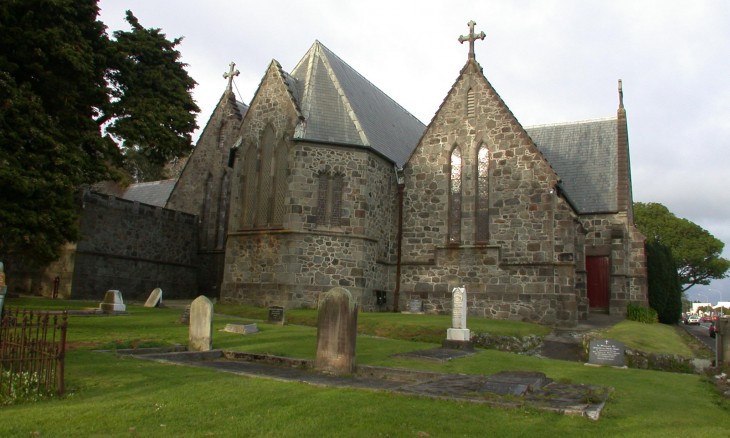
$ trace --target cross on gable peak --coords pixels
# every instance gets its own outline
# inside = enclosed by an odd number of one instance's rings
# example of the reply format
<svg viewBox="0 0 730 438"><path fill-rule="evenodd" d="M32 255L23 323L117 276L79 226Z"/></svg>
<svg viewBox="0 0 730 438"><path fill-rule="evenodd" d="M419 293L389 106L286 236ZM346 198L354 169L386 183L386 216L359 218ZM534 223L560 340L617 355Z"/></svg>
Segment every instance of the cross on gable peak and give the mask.
<svg viewBox="0 0 730 438"><path fill-rule="evenodd" d="M235 70L235 62L231 62L229 65L229 71L223 74L223 79L228 79L228 83L226 91L232 91L232 82L234 77L239 75L240 71L239 70Z"/></svg>
<svg viewBox="0 0 730 438"><path fill-rule="evenodd" d="M471 32L466 36L461 35L458 39L460 43L462 43L469 40L469 59L475 59L474 43L476 39L484 40L486 35L482 30L479 34L475 34L474 31L475 26L477 23L472 20L467 23Z"/></svg>

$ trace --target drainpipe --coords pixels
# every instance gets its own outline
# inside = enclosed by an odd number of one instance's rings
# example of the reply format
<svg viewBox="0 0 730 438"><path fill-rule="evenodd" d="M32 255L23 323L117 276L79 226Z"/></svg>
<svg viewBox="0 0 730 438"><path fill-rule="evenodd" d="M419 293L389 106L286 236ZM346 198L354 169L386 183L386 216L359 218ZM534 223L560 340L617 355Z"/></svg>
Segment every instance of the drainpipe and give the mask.
<svg viewBox="0 0 730 438"><path fill-rule="evenodd" d="M393 298L394 305L393 310L395 313L399 312L400 285L401 283L401 268L402 246L403 224L403 212L404 190L405 185L402 170L396 167L395 169L397 181L398 197L397 241L396 282Z"/></svg>

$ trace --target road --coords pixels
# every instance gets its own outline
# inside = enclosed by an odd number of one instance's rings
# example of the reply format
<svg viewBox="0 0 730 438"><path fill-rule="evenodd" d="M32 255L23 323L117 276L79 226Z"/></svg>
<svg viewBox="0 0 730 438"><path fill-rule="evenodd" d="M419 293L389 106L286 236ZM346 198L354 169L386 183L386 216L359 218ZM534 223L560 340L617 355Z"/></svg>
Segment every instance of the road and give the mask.
<svg viewBox="0 0 730 438"><path fill-rule="evenodd" d="M716 347L715 338L711 338L709 335L709 323L702 323L698 325L689 325L681 324L687 331L710 348L713 352L716 352Z"/></svg>

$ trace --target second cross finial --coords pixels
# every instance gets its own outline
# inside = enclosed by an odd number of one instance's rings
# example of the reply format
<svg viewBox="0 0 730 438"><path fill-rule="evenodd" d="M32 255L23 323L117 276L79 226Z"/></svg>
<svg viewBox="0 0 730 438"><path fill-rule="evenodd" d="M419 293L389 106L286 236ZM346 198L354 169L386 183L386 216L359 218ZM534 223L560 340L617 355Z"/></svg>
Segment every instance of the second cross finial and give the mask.
<svg viewBox="0 0 730 438"><path fill-rule="evenodd" d="M469 50L469 59L475 59L474 43L476 39L483 40L486 35L483 31L478 34L474 34L474 28L476 24L472 19L468 24L470 31L469 35L465 36L460 36L458 40L462 43L468 40L470 45Z"/></svg>
<svg viewBox="0 0 730 438"><path fill-rule="evenodd" d="M232 82L234 77L239 75L241 71L235 70L235 64L236 63L232 62L229 64L229 68L230 66L229 72L224 73L223 76L224 79L228 79L227 91L231 91L232 89Z"/></svg>

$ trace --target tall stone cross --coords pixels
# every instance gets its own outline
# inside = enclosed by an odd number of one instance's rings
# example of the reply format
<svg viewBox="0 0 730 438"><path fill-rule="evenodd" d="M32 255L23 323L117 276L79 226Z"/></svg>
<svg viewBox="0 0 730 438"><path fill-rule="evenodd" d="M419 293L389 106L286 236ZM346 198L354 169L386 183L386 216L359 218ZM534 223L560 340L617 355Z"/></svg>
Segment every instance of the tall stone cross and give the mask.
<svg viewBox="0 0 730 438"><path fill-rule="evenodd" d="M475 59L474 43L476 39L484 40L486 35L483 31L478 34L474 34L474 28L476 24L472 19L468 24L469 28L470 28L470 32L468 36L460 36L458 40L462 43L468 40L470 45L469 52L469 59Z"/></svg>
<svg viewBox="0 0 730 438"><path fill-rule="evenodd" d="M228 79L227 91L231 91L232 89L232 82L234 77L239 75L240 71L239 70L235 70L235 64L236 63L232 62L229 64L229 68L230 66L229 72L224 73L223 76L224 79Z"/></svg>

